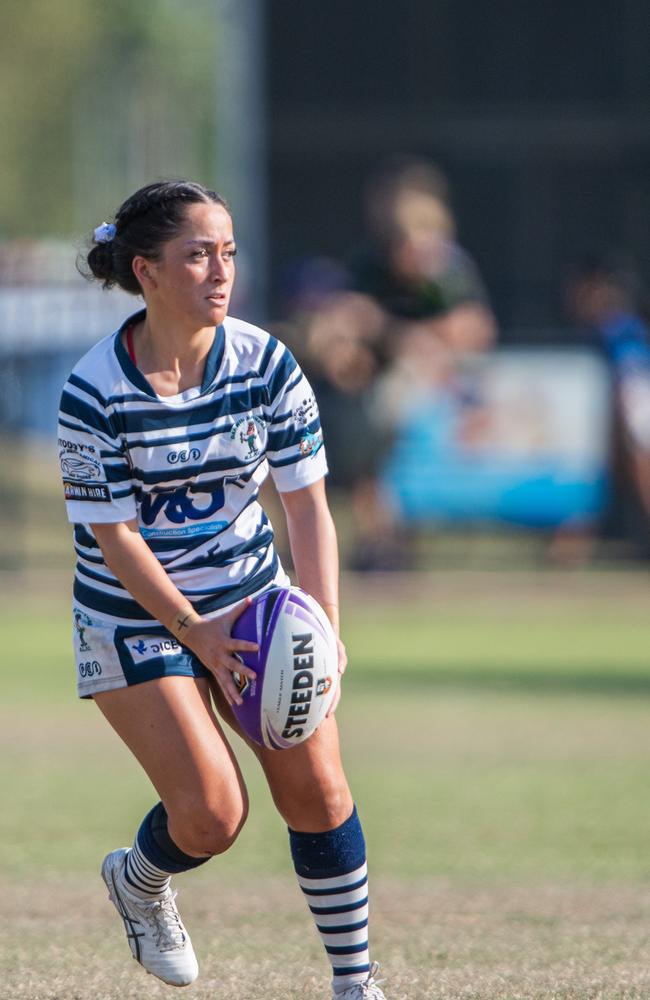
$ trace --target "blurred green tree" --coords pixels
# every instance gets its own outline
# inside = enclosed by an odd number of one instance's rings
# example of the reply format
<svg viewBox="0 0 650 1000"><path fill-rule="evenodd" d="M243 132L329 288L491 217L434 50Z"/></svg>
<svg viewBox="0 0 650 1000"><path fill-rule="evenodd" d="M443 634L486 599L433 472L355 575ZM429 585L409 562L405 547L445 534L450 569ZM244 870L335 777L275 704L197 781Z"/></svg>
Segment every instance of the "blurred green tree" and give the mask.
<svg viewBox="0 0 650 1000"><path fill-rule="evenodd" d="M1 161L0 238L83 235L94 221L109 215L126 195L141 184L160 177L189 176L209 183L213 156L216 26L213 2L207 0L4 0L0 22L0 111Z"/></svg>

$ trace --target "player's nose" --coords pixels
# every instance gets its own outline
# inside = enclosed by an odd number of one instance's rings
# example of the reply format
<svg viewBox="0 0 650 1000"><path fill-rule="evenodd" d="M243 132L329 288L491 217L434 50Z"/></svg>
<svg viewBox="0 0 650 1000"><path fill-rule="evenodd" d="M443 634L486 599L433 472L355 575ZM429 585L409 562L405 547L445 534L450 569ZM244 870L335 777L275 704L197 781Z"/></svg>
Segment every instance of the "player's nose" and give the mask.
<svg viewBox="0 0 650 1000"><path fill-rule="evenodd" d="M212 257L211 264L210 275L211 279L218 283L223 283L228 279L229 273L228 267L221 255L216 254Z"/></svg>

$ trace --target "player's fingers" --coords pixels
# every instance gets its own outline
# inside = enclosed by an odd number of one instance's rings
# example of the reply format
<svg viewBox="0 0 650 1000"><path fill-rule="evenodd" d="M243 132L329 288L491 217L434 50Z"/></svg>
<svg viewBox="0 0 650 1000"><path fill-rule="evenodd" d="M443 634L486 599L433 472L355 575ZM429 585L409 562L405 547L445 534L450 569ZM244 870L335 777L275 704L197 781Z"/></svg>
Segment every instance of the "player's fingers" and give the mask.
<svg viewBox="0 0 650 1000"><path fill-rule="evenodd" d="M228 689L227 677L230 677L232 682L232 676L226 672L222 673L217 669L212 669L211 672L213 675L229 706L233 706L234 699L233 694Z"/></svg>
<svg viewBox="0 0 650 1000"><path fill-rule="evenodd" d="M235 672L247 677L253 681L256 677L256 672L245 664L241 659L235 656L223 655L218 663L231 673Z"/></svg>
<svg viewBox="0 0 650 1000"><path fill-rule="evenodd" d="M246 640L235 639L231 637L229 642L229 646L232 651L253 652L259 652L259 644Z"/></svg>
<svg viewBox="0 0 650 1000"><path fill-rule="evenodd" d="M240 705L244 702L233 678L232 673L229 669L221 668L214 672L218 683L230 707L234 704Z"/></svg>
<svg viewBox="0 0 650 1000"><path fill-rule="evenodd" d="M341 694L341 683L339 679L336 689L331 706L326 714L326 718L327 718L334 714L336 710L340 700Z"/></svg>
<svg viewBox="0 0 650 1000"><path fill-rule="evenodd" d="M227 628L229 633L233 624L250 605L252 601L251 597L247 597L237 605L228 613L222 616L221 621Z"/></svg>
<svg viewBox="0 0 650 1000"><path fill-rule="evenodd" d="M341 640L337 638L338 658L338 670L341 675L345 672L348 664L348 659L346 649Z"/></svg>

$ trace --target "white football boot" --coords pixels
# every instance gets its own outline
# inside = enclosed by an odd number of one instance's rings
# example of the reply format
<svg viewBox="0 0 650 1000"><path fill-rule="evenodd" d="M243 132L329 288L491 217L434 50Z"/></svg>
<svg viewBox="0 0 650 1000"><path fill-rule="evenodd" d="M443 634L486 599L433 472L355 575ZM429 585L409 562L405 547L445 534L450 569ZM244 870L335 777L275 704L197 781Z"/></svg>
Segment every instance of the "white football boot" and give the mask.
<svg viewBox="0 0 650 1000"><path fill-rule="evenodd" d="M379 982L383 982L383 980L378 981L374 978L379 968L378 963L373 962L370 967L367 979L362 982L356 983L341 993L332 993L332 1000L386 1000L384 993L379 987Z"/></svg>
<svg viewBox="0 0 650 1000"><path fill-rule="evenodd" d="M198 963L188 934L184 927L174 901L176 894L169 889L157 899L144 899L130 892L124 878L125 859L129 850L122 848L108 854L102 863L101 874L109 893L109 898L122 918L133 957L150 973L169 985L184 986L191 984L198 977Z"/></svg>

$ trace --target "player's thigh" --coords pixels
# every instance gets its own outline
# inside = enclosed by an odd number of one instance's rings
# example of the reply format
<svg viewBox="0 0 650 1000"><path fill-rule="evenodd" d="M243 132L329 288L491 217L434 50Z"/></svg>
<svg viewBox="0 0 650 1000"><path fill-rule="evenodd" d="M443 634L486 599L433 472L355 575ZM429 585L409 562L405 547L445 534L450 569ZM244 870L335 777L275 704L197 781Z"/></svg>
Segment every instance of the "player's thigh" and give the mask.
<svg viewBox="0 0 650 1000"><path fill-rule="evenodd" d="M335 717L327 718L308 740L288 750L275 751L254 743L242 730L231 709L215 685L212 692L220 714L256 754L263 769L276 806L289 826L305 832L322 832L333 829L345 821L352 812L353 802L341 759L338 729Z"/></svg>
<svg viewBox="0 0 650 1000"><path fill-rule="evenodd" d="M247 809L246 791L239 767L211 705L208 680L179 676L166 676L137 685L95 694L94 700L110 724L141 764L161 798L170 817L170 831L173 837L173 826L190 828L193 822L211 822L233 832L241 825Z"/></svg>

